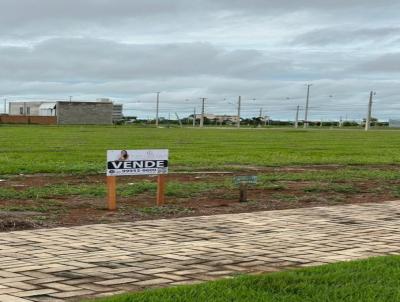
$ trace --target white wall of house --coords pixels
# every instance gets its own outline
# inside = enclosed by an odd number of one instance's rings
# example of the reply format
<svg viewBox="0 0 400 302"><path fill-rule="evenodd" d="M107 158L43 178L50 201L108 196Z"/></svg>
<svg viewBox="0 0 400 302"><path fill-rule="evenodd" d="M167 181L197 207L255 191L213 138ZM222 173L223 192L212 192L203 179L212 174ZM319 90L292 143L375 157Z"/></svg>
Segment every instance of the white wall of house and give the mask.
<svg viewBox="0 0 400 302"><path fill-rule="evenodd" d="M9 105L9 112L8 110L9 115L25 115L38 116L39 114L39 108L42 103L43 102L10 102Z"/></svg>
<svg viewBox="0 0 400 302"><path fill-rule="evenodd" d="M16 115L37 116L55 116L56 114L56 110L52 108L54 108L55 104L54 102L10 102L9 105L9 112L8 110L9 115Z"/></svg>

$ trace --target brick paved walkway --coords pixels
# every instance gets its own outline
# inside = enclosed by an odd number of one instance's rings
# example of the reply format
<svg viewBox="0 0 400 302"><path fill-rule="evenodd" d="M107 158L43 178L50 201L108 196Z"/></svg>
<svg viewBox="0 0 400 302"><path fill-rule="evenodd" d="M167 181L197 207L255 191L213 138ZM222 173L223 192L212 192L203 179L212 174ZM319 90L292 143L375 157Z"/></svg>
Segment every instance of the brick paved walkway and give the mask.
<svg viewBox="0 0 400 302"><path fill-rule="evenodd" d="M10 302L37 301L77 301L86 295L104 295L156 286L169 286L219 278L241 272L268 272L296 266L308 266L378 255L400 253L400 202L390 202L382 204L370 204L302 209L175 219L104 225L98 225L5 233L0 233L0 301Z"/></svg>

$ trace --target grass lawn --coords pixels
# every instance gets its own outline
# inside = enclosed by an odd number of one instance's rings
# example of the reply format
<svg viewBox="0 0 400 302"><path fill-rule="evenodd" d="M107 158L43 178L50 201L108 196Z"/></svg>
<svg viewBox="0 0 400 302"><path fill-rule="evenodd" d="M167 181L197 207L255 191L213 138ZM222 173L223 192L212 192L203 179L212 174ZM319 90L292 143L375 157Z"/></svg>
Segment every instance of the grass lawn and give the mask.
<svg viewBox="0 0 400 302"><path fill-rule="evenodd" d="M12 220L7 228L0 227L0 231L29 226L39 227L62 226L91 223L107 223L136 220L258 211L364 202L376 202L398 199L400 195L400 132L383 130L366 132L359 129L332 130L328 129L282 129L188 128L141 128L134 126L44 126L24 125L12 126L0 125L0 212ZM156 185L154 178L124 178L119 180L117 191L119 210L115 215L104 215L106 191L104 176L107 149L139 149L144 148L170 148L170 171L232 171L232 174L199 174L177 173L169 175L166 189L167 205L157 208L154 204ZM248 203L237 203L238 189L233 184L233 177L244 173L258 175L258 184L250 187ZM57 177L39 173L59 173Z"/></svg>
<svg viewBox="0 0 400 302"><path fill-rule="evenodd" d="M398 131L372 131L367 133L361 130L317 130L269 129L187 129L171 128L167 129L139 128L128 126L109 127L91 126L73 126L69 127L43 126L0 126L0 174L37 173L45 172L60 173L91 173L104 172L106 150L115 149L170 148L171 170L216 169L233 169L238 165L274 166L321 164L385 164L400 163L400 136Z"/></svg>
<svg viewBox="0 0 400 302"><path fill-rule="evenodd" d="M365 302L381 302L400 301L400 256L389 256L357 261L340 263L298 270L254 276L244 276L196 285L154 290L117 296L96 300L96 302L195 302L231 302L235 301L242 302L255 302L259 301L268 302L305 302L310 301L321 302L326 301L333 302L354 301Z"/></svg>

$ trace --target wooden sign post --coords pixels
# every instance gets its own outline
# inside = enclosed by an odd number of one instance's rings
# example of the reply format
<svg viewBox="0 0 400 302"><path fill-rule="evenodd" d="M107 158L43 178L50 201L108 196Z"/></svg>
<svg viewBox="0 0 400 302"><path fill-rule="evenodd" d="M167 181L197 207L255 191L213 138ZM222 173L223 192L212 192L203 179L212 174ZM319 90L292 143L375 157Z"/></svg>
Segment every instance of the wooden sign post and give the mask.
<svg viewBox="0 0 400 302"><path fill-rule="evenodd" d="M242 182L239 186L240 192L239 202L247 202L247 191L248 187L247 184L243 183Z"/></svg>
<svg viewBox="0 0 400 302"><path fill-rule="evenodd" d="M234 183L239 186L240 193L239 196L239 202L247 202L247 197L248 185L253 185L257 184L257 176L236 176L234 179Z"/></svg>
<svg viewBox="0 0 400 302"><path fill-rule="evenodd" d="M112 211L116 210L116 176L107 176L107 185L108 203L108 208L111 212Z"/></svg>
<svg viewBox="0 0 400 302"><path fill-rule="evenodd" d="M158 206L162 206L164 204L165 200L165 189L166 179L165 175L158 175L157 180L157 204Z"/></svg>
<svg viewBox="0 0 400 302"><path fill-rule="evenodd" d="M166 174L168 173L168 158L169 154L168 150L112 150L107 152L107 189L108 209L112 211L117 210L116 193L116 176L147 175L157 175L157 206L162 206L165 201Z"/></svg>

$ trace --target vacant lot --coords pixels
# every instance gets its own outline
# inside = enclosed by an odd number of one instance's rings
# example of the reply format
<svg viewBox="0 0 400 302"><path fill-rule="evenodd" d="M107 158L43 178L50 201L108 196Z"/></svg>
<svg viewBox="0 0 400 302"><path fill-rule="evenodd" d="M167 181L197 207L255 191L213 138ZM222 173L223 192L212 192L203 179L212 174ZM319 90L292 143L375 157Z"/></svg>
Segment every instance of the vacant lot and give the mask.
<svg viewBox="0 0 400 302"><path fill-rule="evenodd" d="M394 131L331 130L251 129L165 129L125 127L80 127L0 126L0 230L79 224L215 214L365 202L379 202L400 198L400 132ZM105 210L105 197L106 191L104 174L106 149L129 149L154 148L170 148L171 166L167 191L167 204L163 207L155 207L155 180L151 177L130 177L118 179L119 212L111 213ZM234 175L258 175L259 183L249 189L249 203L238 203L238 191L232 181Z"/></svg>
<svg viewBox="0 0 400 302"><path fill-rule="evenodd" d="M33 126L9 127L1 126L0 131L0 174L41 173L60 173L64 172L83 173L103 172L105 164L105 153L107 149L119 149L166 148L170 149L172 170L186 170L235 169L247 166L271 166L325 164L389 164L400 163L400 133L396 131L378 131L365 133L359 130L308 130L310 131L247 129L179 129L175 128L165 129L125 127L37 127Z"/></svg>

